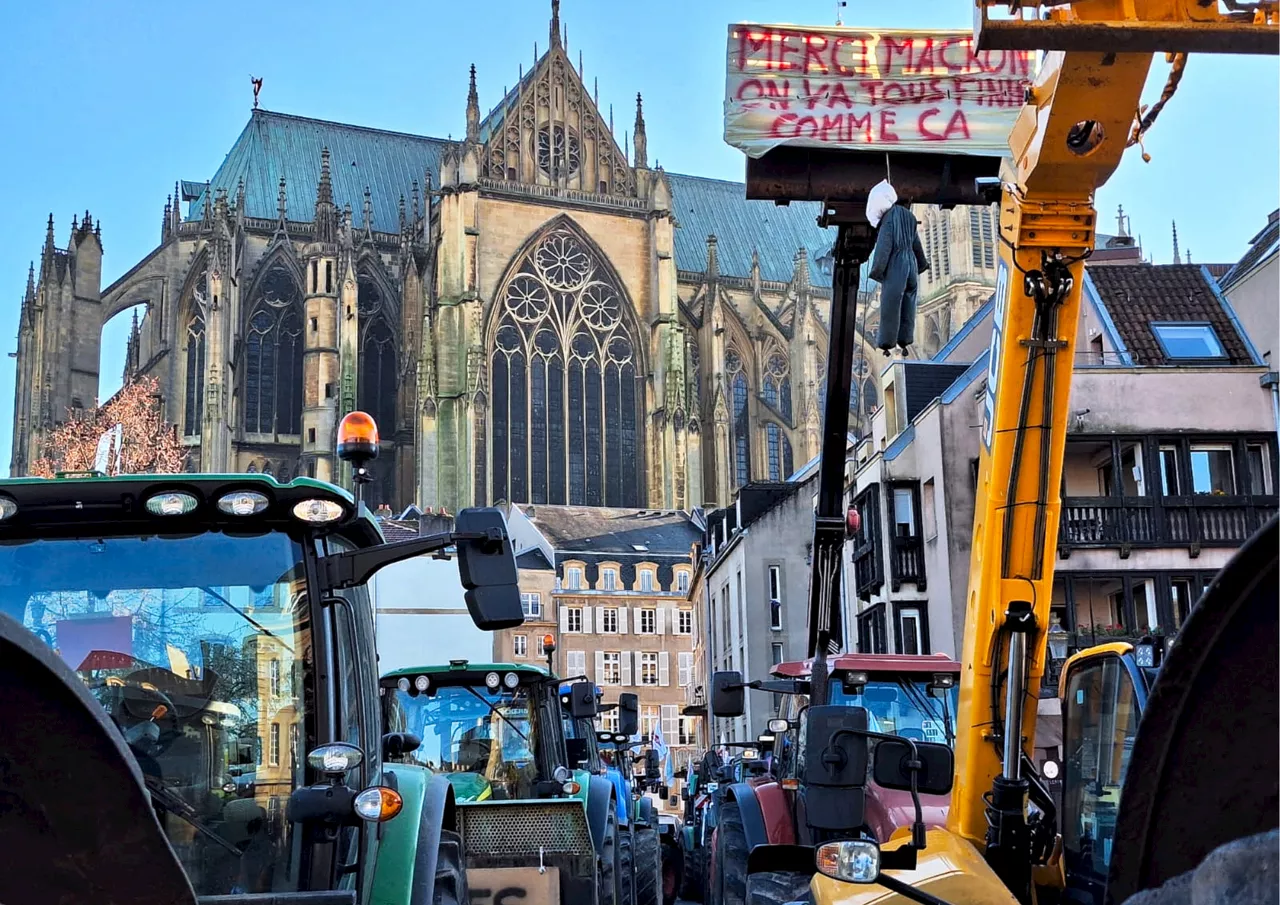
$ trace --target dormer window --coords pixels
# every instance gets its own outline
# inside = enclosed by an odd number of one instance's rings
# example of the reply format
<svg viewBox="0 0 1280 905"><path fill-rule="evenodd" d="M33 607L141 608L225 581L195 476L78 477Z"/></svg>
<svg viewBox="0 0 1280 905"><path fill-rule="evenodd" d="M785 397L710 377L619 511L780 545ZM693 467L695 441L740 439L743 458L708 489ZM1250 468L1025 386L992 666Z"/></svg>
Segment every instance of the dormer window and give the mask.
<svg viewBox="0 0 1280 905"><path fill-rule="evenodd" d="M1172 360L1222 359L1226 357L1225 350L1212 325L1205 323L1152 323L1151 328L1166 357Z"/></svg>

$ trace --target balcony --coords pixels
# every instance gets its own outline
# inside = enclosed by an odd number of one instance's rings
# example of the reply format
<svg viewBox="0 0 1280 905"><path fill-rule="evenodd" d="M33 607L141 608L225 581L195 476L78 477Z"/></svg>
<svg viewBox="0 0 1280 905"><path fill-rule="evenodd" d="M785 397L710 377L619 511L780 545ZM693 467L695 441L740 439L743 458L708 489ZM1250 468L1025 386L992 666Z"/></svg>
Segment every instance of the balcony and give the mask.
<svg viewBox="0 0 1280 905"><path fill-rule="evenodd" d="M922 543L921 537L917 536L896 536L892 539L891 562L891 583L894 591L899 590L902 583L909 582L915 583L918 590L923 591L927 589Z"/></svg>
<svg viewBox="0 0 1280 905"><path fill-rule="evenodd" d="M1194 552L1203 547L1238 547L1279 510L1277 497L1250 497L1215 495L1199 495L1192 497L1064 497L1062 506L1059 540L1059 555L1067 559L1071 550L1078 548L1144 548L1187 547Z"/></svg>

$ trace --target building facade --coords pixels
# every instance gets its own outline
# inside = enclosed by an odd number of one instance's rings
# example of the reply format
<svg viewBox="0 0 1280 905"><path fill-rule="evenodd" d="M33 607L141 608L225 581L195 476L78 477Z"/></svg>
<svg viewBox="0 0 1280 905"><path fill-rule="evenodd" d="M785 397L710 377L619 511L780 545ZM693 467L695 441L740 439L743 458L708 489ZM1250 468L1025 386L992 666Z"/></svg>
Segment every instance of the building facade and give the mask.
<svg viewBox="0 0 1280 905"><path fill-rule="evenodd" d="M751 483L740 489L733 505L708 513L702 542L698 582L706 630L703 641L707 675L724 670L738 670L748 681L769 679L771 668L782 662L807 658L809 572L812 553L813 511L817 476L812 461L797 480L781 483ZM748 692L744 716L734 719L715 719L710 734L712 743L753 740L767 729L767 721L778 713L778 697Z"/></svg>
<svg viewBox="0 0 1280 905"><path fill-rule="evenodd" d="M701 618L687 600L694 570L692 551L702 531L688 514L679 512L570 507L509 505L505 509L515 549L526 622L521 627L495 633L495 655L498 659L551 665L561 677L588 677L603 689L605 703L615 703L622 692L636 692L640 702L640 734L649 736L659 726L680 767L697 747L698 718L681 713L688 689L700 681L693 649ZM601 715L601 728L616 728L616 710ZM549 659L542 646L544 637L552 636L556 646Z"/></svg>
<svg viewBox="0 0 1280 905"><path fill-rule="evenodd" d="M1240 544L1277 511L1277 450L1270 396L1259 380L1267 370L1210 272L1201 266L1110 263L1086 268L1084 305L1077 340L1057 542L1056 580L1051 615L1051 686L1064 656L1105 638L1174 633L1205 586ZM870 436L860 445L851 501L861 514L861 530L847 545L857 649L869 652L957 654L963 635L979 450L978 429L987 368L986 350L974 359L957 353L990 342L990 304L941 351L936 362L899 364L883 373L885 407L874 416Z"/></svg>

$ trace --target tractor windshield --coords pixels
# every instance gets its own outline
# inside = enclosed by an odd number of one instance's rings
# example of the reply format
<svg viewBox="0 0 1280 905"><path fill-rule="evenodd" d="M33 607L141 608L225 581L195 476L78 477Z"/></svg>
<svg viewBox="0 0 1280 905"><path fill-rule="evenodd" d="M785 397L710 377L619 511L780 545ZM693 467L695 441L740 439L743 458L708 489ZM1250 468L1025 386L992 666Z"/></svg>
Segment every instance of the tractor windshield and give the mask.
<svg viewBox="0 0 1280 905"><path fill-rule="evenodd" d="M300 545L286 534L271 532L236 537L215 533L174 536L121 536L0 540L0 611L17 620L51 647L78 675L116 723L140 765L163 828L199 896L296 890L298 841L284 814L290 792L303 779L299 753L308 737L311 642Z"/></svg>
<svg viewBox="0 0 1280 905"><path fill-rule="evenodd" d="M831 705L862 706L868 711L868 726L870 730L912 739L954 746L954 722L958 706L958 687L930 690L930 676L873 676L859 692L848 691L839 679L832 679L830 698Z"/></svg>
<svg viewBox="0 0 1280 905"><path fill-rule="evenodd" d="M419 748L405 755L404 760L448 775L458 801L532 799L537 773L535 750L537 717L529 686L490 690L482 683L433 686L425 692L397 688L384 693L384 724L388 732L410 732L422 740Z"/></svg>

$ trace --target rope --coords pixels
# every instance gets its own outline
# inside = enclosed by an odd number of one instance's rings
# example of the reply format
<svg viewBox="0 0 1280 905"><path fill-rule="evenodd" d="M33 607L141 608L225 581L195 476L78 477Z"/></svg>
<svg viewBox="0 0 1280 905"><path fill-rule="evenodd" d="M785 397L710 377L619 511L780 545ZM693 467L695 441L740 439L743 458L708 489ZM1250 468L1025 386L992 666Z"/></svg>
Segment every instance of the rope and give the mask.
<svg viewBox="0 0 1280 905"><path fill-rule="evenodd" d="M1160 98L1143 117L1143 110L1139 110L1125 148L1141 143L1146 133L1154 124L1165 105L1175 94L1185 70L1187 54L1184 52L1168 55L1172 66ZM1149 155L1143 152L1144 161L1149 161Z"/></svg>

